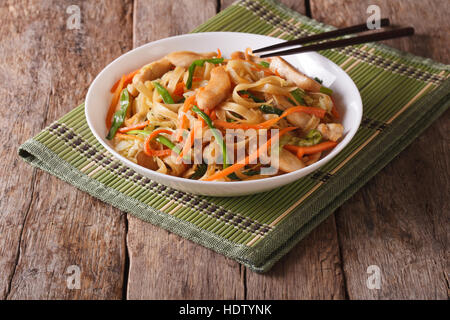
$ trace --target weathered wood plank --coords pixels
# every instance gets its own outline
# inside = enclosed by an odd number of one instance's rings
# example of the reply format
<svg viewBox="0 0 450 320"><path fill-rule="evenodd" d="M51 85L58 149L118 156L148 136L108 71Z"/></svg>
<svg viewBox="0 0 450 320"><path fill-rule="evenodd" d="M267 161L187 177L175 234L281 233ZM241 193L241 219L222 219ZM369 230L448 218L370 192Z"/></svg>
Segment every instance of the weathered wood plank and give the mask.
<svg viewBox="0 0 450 320"><path fill-rule="evenodd" d="M152 225L129 216L128 233L127 239L130 263L130 268L128 279L127 298L132 299L243 299L244 285L240 272L239 264L212 251ZM183 1L171 2L163 0L153 1L136 0L135 4L134 27L134 45L137 46L157 39L188 32L209 18L216 14L216 0L211 0L196 1L195 5L190 1Z"/></svg>
<svg viewBox="0 0 450 320"><path fill-rule="evenodd" d="M345 299L345 292L343 275L341 267L334 215L327 219L304 239L275 265L267 274L257 274L249 271L246 273L247 283L247 299Z"/></svg>
<svg viewBox="0 0 450 320"><path fill-rule="evenodd" d="M160 228L141 221L129 215L128 234L127 239L130 263L130 270L128 278L127 299L244 299L244 279L241 275L239 264L212 251Z"/></svg>
<svg viewBox="0 0 450 320"><path fill-rule="evenodd" d="M450 128L450 112L447 112L396 159L377 175L350 200L342 206L336 217L346 280L350 299L448 299L448 294L448 225L450 209L448 198L450 191L450 179L448 173L450 169L450 145L448 135ZM366 281L369 276L366 272L369 265L376 265L380 268L382 279L380 290L369 290L366 286Z"/></svg>
<svg viewBox="0 0 450 320"><path fill-rule="evenodd" d="M14 299L116 299L122 297L123 278L125 259L125 220L119 211L108 206L52 176L40 171L34 173L15 156L15 151L20 143L82 102L88 87L96 74L110 61L131 47L131 1L65 1L51 2L25 1L9 1L1 7L1 36L2 69L1 76L7 86L0 89L2 101L8 101L8 109L15 111L7 113L13 132L6 148L2 149L1 170L18 171L18 175L5 175L9 178L2 181L2 220L0 224L1 232L1 275L0 282L3 298ZM81 28L72 30L66 29L67 7L74 4L79 6L81 15ZM72 264L81 268L81 290L71 290L67 288L67 269ZM2 119L2 127L7 128L8 119Z"/></svg>
<svg viewBox="0 0 450 320"><path fill-rule="evenodd" d="M396 159L384 169L352 198L341 207L336 217L344 270L349 299L448 299L448 232L450 180L448 173L450 168L449 129L449 111L434 124ZM313 18L339 27L364 22L368 4L376 4L380 6L383 17L388 15L395 24L407 24L415 27L418 35L410 39L397 40L388 43L398 48L445 62L450 62L448 43L450 39L448 34L449 24L444 8L449 6L446 1L355 1L351 2L339 0L333 1L311 0ZM366 269L371 265L378 265L381 271L382 281L380 290L367 288L366 283L369 276Z"/></svg>
<svg viewBox="0 0 450 320"><path fill-rule="evenodd" d="M448 44L450 41L450 22L448 18L449 8L448 0L422 1L400 0L369 0L357 1L335 0L310 0L312 17L317 20L339 27L347 26L359 23L364 23L369 15L366 12L369 5L374 4L380 7L382 17L389 17L391 20L391 24L402 25L409 25L415 28L416 34L412 37L397 39L384 42L391 46L417 55L431 58L444 63L450 63L450 48Z"/></svg>

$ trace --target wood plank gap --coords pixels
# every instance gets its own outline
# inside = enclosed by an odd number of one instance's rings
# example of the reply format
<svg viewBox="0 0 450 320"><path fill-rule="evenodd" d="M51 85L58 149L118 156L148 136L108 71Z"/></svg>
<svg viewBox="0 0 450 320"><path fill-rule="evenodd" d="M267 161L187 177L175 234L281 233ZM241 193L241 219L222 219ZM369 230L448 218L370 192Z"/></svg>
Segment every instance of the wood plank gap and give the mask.
<svg viewBox="0 0 450 320"><path fill-rule="evenodd" d="M23 237L23 233L28 216L35 198L35 188L36 184L37 168L33 168L32 174L30 195L31 194L30 200L25 213L22 224L22 227L19 234L19 239L17 247L17 251L15 259L14 266L12 271L11 276L8 282L8 287L5 296L5 300L8 300L11 291L13 280L15 276L18 263L20 259L21 253L21 248ZM53 93L53 85L51 80L50 83L50 89L47 95L44 111L44 116L39 131L43 130L46 124L49 112L50 98Z"/></svg>
<svg viewBox="0 0 450 320"><path fill-rule="evenodd" d="M339 208L331 215L334 215L335 217L334 221L335 229L337 240L339 263L342 273L342 277L344 293L344 299L346 300L350 300L348 288L347 283L347 278L344 269L344 259L342 254L341 245L342 247L341 239L339 235L339 232L338 223L336 218L336 213L341 209Z"/></svg>
<svg viewBox="0 0 450 320"><path fill-rule="evenodd" d="M125 247L124 264L123 284L122 291L122 300L127 300L128 284L129 275L130 269L129 246L128 241L128 214L124 212L123 216L125 233L124 231L124 249Z"/></svg>

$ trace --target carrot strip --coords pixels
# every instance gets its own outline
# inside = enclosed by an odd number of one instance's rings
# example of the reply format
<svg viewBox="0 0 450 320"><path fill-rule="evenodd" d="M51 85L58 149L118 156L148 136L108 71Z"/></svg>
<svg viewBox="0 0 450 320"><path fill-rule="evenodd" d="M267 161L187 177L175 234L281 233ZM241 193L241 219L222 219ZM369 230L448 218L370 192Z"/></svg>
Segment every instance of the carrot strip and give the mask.
<svg viewBox="0 0 450 320"><path fill-rule="evenodd" d="M180 115L178 125L178 130L176 138L179 142L181 140L181 136L183 131L187 126L187 124L188 120L186 115L185 114L191 107L195 102L195 98L196 100L195 94L186 99L182 107L182 113L180 113Z"/></svg>
<svg viewBox="0 0 450 320"><path fill-rule="evenodd" d="M217 47L217 51L218 53L217 58L221 58L222 56L221 50L218 48Z"/></svg>
<svg viewBox="0 0 450 320"><path fill-rule="evenodd" d="M314 107L297 106L286 109L281 116L266 121L258 124L247 124L230 122L219 120L214 121L214 125L218 127L233 129L261 129L268 128L276 124L280 120L285 117L293 113L298 112L303 112L314 115L320 118L324 118L326 111L323 109Z"/></svg>
<svg viewBox="0 0 450 320"><path fill-rule="evenodd" d="M187 154L191 148L194 143L195 133L195 125L190 132L187 138L187 140L183 147L182 151L180 153L177 159L179 161L182 159L183 155Z"/></svg>
<svg viewBox="0 0 450 320"><path fill-rule="evenodd" d="M128 84L132 82L133 77L138 73L140 69L139 69L132 72L125 76L125 80L123 86L124 87L128 85ZM120 82L120 78L113 86L110 90L111 93L114 93L116 89Z"/></svg>
<svg viewBox="0 0 450 320"><path fill-rule="evenodd" d="M172 131L165 129L160 129L153 131L146 139L144 143L144 153L148 155L149 156L166 156L171 154L172 150L168 149L161 150L157 150L151 149L150 144L151 141L157 136L162 133L170 134L174 133Z"/></svg>
<svg viewBox="0 0 450 320"><path fill-rule="evenodd" d="M330 97L333 103L333 108L332 106L331 112L334 118L335 117L336 119L340 119L340 115L337 110L335 101L334 100L330 95Z"/></svg>
<svg viewBox="0 0 450 320"><path fill-rule="evenodd" d="M142 138L134 135L129 135L120 133L116 133L115 137L120 139L129 140L138 140L143 142L146 140Z"/></svg>
<svg viewBox="0 0 450 320"><path fill-rule="evenodd" d="M123 127L118 130L118 132L123 133L129 132L129 131L142 129L149 125L150 123L150 121L148 120L142 123L138 123L138 124L127 127Z"/></svg>
<svg viewBox="0 0 450 320"><path fill-rule="evenodd" d="M285 145L284 148L295 153L300 160L305 154L307 155L312 154L334 148L338 143L336 142L330 141L326 141L313 146L303 147L291 145Z"/></svg>
<svg viewBox="0 0 450 320"><path fill-rule="evenodd" d="M250 57L251 51L252 50L248 47L249 48L246 48L244 53L245 55L245 59L251 61L251 55Z"/></svg>
<svg viewBox="0 0 450 320"><path fill-rule="evenodd" d="M212 121L216 120L217 118L216 112L214 109L211 113L210 117Z"/></svg>
<svg viewBox="0 0 450 320"><path fill-rule="evenodd" d="M289 127L283 129L277 134L272 137L268 140L262 146L257 149L257 151L249 155L244 159L244 163L236 163L212 175L204 180L209 181L216 180L225 177L234 172L240 169L257 158L261 152L265 151L268 147L272 145L272 141L277 137L281 137L286 133L293 130L298 129L295 127Z"/></svg>
<svg viewBox="0 0 450 320"><path fill-rule="evenodd" d="M120 96L121 91L122 91L125 79L125 74L120 80L118 86L117 86L112 98L110 106L108 110L107 115L105 120L107 129L109 130L110 128L112 123L112 119Z"/></svg>
<svg viewBox="0 0 450 320"><path fill-rule="evenodd" d="M182 82L178 82L176 86L174 92L173 90L173 95L180 96L182 96L184 92L185 84Z"/></svg>

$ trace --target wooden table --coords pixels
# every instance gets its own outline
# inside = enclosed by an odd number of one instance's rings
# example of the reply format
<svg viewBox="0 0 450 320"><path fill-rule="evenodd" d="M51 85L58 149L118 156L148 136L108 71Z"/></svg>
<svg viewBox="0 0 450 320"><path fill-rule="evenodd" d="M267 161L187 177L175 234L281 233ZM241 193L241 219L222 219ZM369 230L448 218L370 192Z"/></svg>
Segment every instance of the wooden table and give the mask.
<svg viewBox="0 0 450 320"><path fill-rule="evenodd" d="M235 262L189 241L139 220L105 204L46 173L33 169L18 158L16 149L24 141L83 101L87 88L97 73L113 59L136 46L158 39L188 32L230 4L229 0L131 0L77 1L5 0L0 6L0 57L0 98L2 107L0 157L0 298L5 299L212 299L373 299L410 298L445 299L449 298L448 236L450 180L449 115L448 111L397 158L290 252L267 274L256 274ZM380 5L383 16L389 16L393 22L416 26L417 36L394 43L396 47L449 64L449 8L447 0L425 1L396 0L360 1L332 0L283 0L289 7L326 23L342 26L365 21L367 7L371 2ZM67 8L74 4L80 6L81 28L72 30L66 28ZM75 264L81 269L81 286L79 290L66 288L67 268ZM382 278L380 290L366 287L369 265L379 266Z"/></svg>

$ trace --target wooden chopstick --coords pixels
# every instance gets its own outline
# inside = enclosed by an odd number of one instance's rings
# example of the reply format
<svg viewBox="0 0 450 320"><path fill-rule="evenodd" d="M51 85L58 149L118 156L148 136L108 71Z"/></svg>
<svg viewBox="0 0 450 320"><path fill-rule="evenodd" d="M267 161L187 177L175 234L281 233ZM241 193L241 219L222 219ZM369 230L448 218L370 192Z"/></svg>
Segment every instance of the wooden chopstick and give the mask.
<svg viewBox="0 0 450 320"><path fill-rule="evenodd" d="M275 49L297 45L303 44L315 41L324 40L346 35L352 34L356 33L370 30L367 25L367 23L363 23L365 24L361 24L348 27L327 32L321 33L298 39L292 40L269 46L253 50L253 53L257 53L265 51L271 51ZM388 18L384 18L380 20L379 19L380 27L384 27L389 26L390 22Z"/></svg>
<svg viewBox="0 0 450 320"><path fill-rule="evenodd" d="M365 35L333 41L320 43L302 47L281 51L264 54L259 57L263 58L277 56L296 54L311 51L317 51L335 48L348 46L371 42L386 40L401 37L409 36L414 34L414 28L410 27L405 27L386 31L378 32Z"/></svg>

